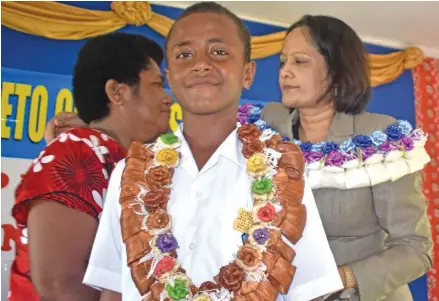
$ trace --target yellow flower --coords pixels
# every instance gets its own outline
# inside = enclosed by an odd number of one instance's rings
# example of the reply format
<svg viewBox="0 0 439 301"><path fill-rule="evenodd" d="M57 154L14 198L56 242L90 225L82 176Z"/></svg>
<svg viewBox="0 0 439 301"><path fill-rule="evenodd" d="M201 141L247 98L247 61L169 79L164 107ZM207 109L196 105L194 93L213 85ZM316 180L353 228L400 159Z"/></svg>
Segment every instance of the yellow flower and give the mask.
<svg viewBox="0 0 439 301"><path fill-rule="evenodd" d="M265 155L261 153L255 153L248 159L247 164L247 169L250 175L251 176L255 177L255 176L259 177L264 175L268 171L269 167L267 164L267 159Z"/></svg>
<svg viewBox="0 0 439 301"><path fill-rule="evenodd" d="M208 295L204 294L199 294L201 295L196 295L193 299L193 301L212 301L212 300Z"/></svg>
<svg viewBox="0 0 439 301"><path fill-rule="evenodd" d="M178 165L179 159L179 155L177 151L175 149L171 148L166 148L161 150L156 153L156 160L159 165L164 165L170 167L175 167Z"/></svg>

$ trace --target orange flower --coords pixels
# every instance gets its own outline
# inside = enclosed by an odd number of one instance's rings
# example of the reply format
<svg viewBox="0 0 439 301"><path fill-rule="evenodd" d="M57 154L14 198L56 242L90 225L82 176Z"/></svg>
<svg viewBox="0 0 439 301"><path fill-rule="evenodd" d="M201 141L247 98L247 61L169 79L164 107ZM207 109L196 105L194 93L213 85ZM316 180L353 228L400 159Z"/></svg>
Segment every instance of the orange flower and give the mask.
<svg viewBox="0 0 439 301"><path fill-rule="evenodd" d="M282 140L282 137L279 135L273 135L271 138L265 141L266 146L269 148L275 149Z"/></svg>
<svg viewBox="0 0 439 301"><path fill-rule="evenodd" d="M244 279L244 271L239 266L234 263L228 265L223 267L220 269L219 278L219 282L222 286L230 291L237 291L241 288L242 282Z"/></svg>
<svg viewBox="0 0 439 301"><path fill-rule="evenodd" d="M219 285L210 281L206 281L201 284L199 288L199 291L208 291L218 289L221 287Z"/></svg>
<svg viewBox="0 0 439 301"><path fill-rule="evenodd" d="M173 169L168 168L164 166L158 166L150 169L145 177L148 184L150 190L158 190L162 188L167 185L170 185L172 182L173 173Z"/></svg>
<svg viewBox="0 0 439 301"><path fill-rule="evenodd" d="M149 214L147 221L147 225L148 229L161 229L165 228L168 224L170 220L166 210L162 209L158 209L158 210Z"/></svg>
<svg viewBox="0 0 439 301"><path fill-rule="evenodd" d="M237 264L245 270L248 271L252 271L256 269L259 265L262 260L262 253L257 248L252 246L248 244L243 245L238 252L237 257Z"/></svg>
<svg viewBox="0 0 439 301"><path fill-rule="evenodd" d="M253 139L258 138L261 136L262 132L256 125L250 123L248 124L242 125L238 130L238 137L240 141L244 143L246 141Z"/></svg>
<svg viewBox="0 0 439 301"><path fill-rule="evenodd" d="M161 208L161 209L165 209L168 201L169 200L170 190L166 188L165 189L156 191L150 191L145 195L142 198L146 208L147 208L148 212L151 212Z"/></svg>
<svg viewBox="0 0 439 301"><path fill-rule="evenodd" d="M242 153L246 159L250 157L254 154L263 152L265 146L264 142L263 142L256 138L252 139L251 139L244 142L242 150Z"/></svg>

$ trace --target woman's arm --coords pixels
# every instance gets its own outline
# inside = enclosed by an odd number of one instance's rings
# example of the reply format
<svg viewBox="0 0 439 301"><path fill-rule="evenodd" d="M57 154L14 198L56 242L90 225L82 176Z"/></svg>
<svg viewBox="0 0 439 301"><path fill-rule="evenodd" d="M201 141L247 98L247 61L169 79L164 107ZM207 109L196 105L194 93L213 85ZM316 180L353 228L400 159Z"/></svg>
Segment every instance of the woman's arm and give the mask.
<svg viewBox="0 0 439 301"><path fill-rule="evenodd" d="M422 181L420 173L415 173L404 177L394 182L388 182L372 187L375 211L382 228L387 232L388 236L385 242L386 250L371 257L353 262L349 265L352 269L359 290L361 301L375 301L388 294L399 287L416 279L430 270L432 265L432 241L430 225L426 212L426 205L424 196L422 192Z"/></svg>
<svg viewBox="0 0 439 301"><path fill-rule="evenodd" d="M97 227L97 220L85 213L55 202L54 201L32 201L28 219L29 243L29 256L33 283L41 299L45 301L95 301L99 299L99 291L82 284Z"/></svg>
<svg viewBox="0 0 439 301"><path fill-rule="evenodd" d="M88 127L88 124L80 119L77 113L69 112L60 112L52 118L50 120L46 126L44 133L44 138L47 144L56 138L62 133L74 128L82 127L80 128Z"/></svg>

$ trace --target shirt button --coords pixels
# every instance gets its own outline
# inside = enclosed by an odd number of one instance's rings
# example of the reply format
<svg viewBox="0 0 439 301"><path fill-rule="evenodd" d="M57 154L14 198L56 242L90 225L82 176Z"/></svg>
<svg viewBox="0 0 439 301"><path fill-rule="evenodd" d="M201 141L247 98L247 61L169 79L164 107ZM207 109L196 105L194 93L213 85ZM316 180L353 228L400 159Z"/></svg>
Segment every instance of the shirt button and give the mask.
<svg viewBox="0 0 439 301"><path fill-rule="evenodd" d="M201 196L202 198L202 192L198 191L196 194L196 196L200 198Z"/></svg>
<svg viewBox="0 0 439 301"><path fill-rule="evenodd" d="M189 247L191 250L195 248L195 244L193 243L192 242L189 246Z"/></svg>

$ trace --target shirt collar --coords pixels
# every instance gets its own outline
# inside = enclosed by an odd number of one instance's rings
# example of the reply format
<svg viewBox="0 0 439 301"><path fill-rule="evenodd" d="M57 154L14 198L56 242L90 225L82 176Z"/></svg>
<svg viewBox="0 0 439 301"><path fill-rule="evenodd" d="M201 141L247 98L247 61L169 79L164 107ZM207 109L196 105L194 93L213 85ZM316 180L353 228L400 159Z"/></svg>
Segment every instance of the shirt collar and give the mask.
<svg viewBox="0 0 439 301"><path fill-rule="evenodd" d="M237 131L238 131L239 124L237 124L237 128L229 134L225 141L221 144L217 151L220 156L230 160L236 164L240 166L245 168L246 164L246 161L241 151L243 146L241 141L238 139L238 135Z"/></svg>
<svg viewBox="0 0 439 301"><path fill-rule="evenodd" d="M246 161L241 151L242 149L242 142L238 138L237 132L239 124L237 124L237 128L233 131L228 136L219 147L212 156L212 157L207 164L216 164L220 157L227 159L233 162L242 168L246 168ZM187 142L183 134L183 124L182 122L174 133L181 141L181 164L183 167L187 167L189 163L194 161L193 155ZM203 169L207 168L205 166Z"/></svg>

